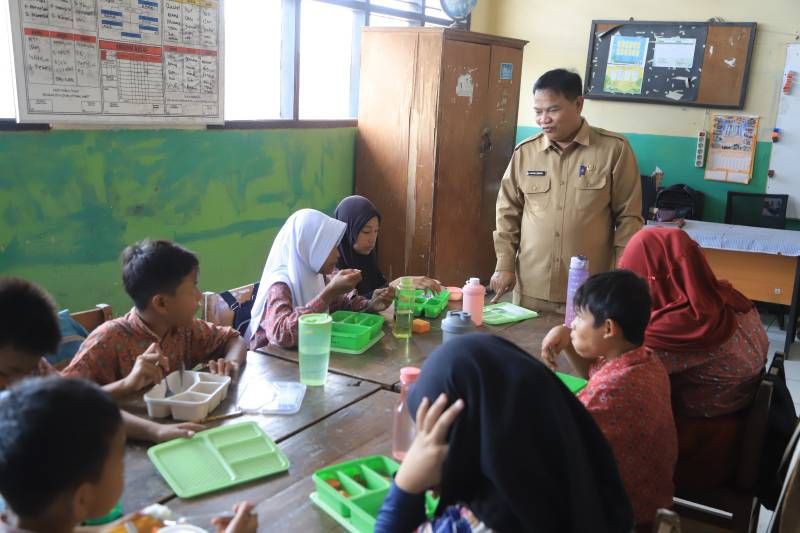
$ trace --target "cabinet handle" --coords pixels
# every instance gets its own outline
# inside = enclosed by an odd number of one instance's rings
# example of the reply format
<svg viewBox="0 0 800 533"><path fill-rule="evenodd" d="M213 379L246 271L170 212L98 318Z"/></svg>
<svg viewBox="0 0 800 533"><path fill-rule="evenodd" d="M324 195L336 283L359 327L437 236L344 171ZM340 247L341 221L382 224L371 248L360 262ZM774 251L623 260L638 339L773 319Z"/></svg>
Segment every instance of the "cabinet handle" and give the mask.
<svg viewBox="0 0 800 533"><path fill-rule="evenodd" d="M488 152L492 150L493 146L491 140L491 130L488 128L484 128L481 134L480 155L482 159Z"/></svg>

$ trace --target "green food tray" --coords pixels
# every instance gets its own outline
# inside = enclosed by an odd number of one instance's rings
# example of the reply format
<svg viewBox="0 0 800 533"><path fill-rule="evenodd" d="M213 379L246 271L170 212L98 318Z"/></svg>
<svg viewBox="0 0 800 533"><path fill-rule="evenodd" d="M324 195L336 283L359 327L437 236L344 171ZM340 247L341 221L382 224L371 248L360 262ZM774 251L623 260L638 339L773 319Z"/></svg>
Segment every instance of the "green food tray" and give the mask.
<svg viewBox="0 0 800 533"><path fill-rule="evenodd" d="M385 318L379 315L346 311L336 311L331 315L333 322L331 336L331 347L332 351L358 354L364 351L378 340L382 332L382 328Z"/></svg>
<svg viewBox="0 0 800 533"><path fill-rule="evenodd" d="M358 349L349 349L335 346L331 345L331 351L341 354L350 355L360 355L364 353L371 348L381 340L385 335L383 331L380 331L377 337L376 337L371 340L365 345Z"/></svg>
<svg viewBox="0 0 800 533"><path fill-rule="evenodd" d="M438 318L447 307L450 293L447 289L435 295L430 295L424 290L417 289L414 306L414 317L424 316L427 318L433 319Z"/></svg>
<svg viewBox="0 0 800 533"><path fill-rule="evenodd" d="M537 312L513 304L508 302L495 303L484 307L483 312L483 322L490 325L498 325L522 321L540 316Z"/></svg>
<svg viewBox="0 0 800 533"><path fill-rule="evenodd" d="M289 462L284 454L255 422L245 422L220 427L200 432L190 439L176 439L151 447L147 453L156 468L178 497L189 498L226 488L288 470Z"/></svg>
<svg viewBox="0 0 800 533"><path fill-rule="evenodd" d="M315 472L312 477L317 490L310 495L311 500L347 530L353 533L369 533L374 530L376 519L384 500L388 494L394 475L400 467L397 463L388 457L377 455L357 459L326 467ZM430 518L438 505L438 499L428 492L426 498L426 512ZM333 488L326 480L335 480L341 485L341 489ZM339 490L347 491L348 496L341 494Z"/></svg>
<svg viewBox="0 0 800 533"><path fill-rule="evenodd" d="M587 380L559 372L555 372L556 374L572 393L576 394L580 392L588 384Z"/></svg>

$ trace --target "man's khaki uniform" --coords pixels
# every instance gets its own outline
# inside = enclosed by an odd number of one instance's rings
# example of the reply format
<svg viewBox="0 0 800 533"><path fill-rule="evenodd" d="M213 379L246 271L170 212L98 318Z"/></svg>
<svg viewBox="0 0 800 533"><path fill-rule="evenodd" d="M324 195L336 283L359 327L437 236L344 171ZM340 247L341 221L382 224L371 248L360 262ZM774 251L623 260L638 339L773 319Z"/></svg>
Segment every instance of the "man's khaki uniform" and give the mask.
<svg viewBox="0 0 800 533"><path fill-rule="evenodd" d="M527 139L517 146L501 183L496 206L496 229L494 239L498 271L515 271L518 278L513 302L536 308L543 301L565 303L570 257L576 255L588 256L591 274L607 271L613 268L631 236L642 227L640 176L635 156L628 142L622 135L592 127L584 120L572 143L565 150L548 140L544 133Z"/></svg>

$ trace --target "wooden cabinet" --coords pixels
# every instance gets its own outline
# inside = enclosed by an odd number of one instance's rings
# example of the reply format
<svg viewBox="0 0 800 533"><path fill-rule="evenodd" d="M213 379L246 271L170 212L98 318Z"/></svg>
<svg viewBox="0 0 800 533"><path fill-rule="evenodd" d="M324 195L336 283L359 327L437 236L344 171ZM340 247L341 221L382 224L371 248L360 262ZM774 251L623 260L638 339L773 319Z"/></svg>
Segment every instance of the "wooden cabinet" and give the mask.
<svg viewBox="0 0 800 533"><path fill-rule="evenodd" d="M388 280L406 274L428 274L449 285L462 285L469 276L478 276L486 281L494 270L495 258L492 236L495 224L495 204L500 181L514 149L524 41L458 30L437 28L365 28L362 38L356 168L356 192L369 198L382 214L378 253L380 264Z"/></svg>

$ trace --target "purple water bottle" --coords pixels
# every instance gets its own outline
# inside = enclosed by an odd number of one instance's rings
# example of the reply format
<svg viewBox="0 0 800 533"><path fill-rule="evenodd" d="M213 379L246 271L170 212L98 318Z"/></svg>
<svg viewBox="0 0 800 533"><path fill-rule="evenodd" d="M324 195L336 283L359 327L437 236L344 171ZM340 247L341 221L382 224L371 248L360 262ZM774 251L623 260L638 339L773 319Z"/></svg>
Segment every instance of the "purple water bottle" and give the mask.
<svg viewBox="0 0 800 533"><path fill-rule="evenodd" d="M573 320L574 320L575 314L573 303L574 296L579 287L586 281L589 276L588 263L588 259L584 256L572 256L570 263L570 268L568 276L565 317L565 325L570 328Z"/></svg>

